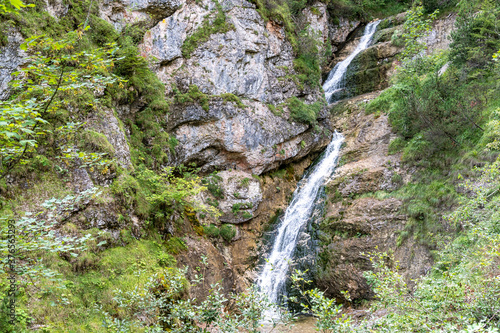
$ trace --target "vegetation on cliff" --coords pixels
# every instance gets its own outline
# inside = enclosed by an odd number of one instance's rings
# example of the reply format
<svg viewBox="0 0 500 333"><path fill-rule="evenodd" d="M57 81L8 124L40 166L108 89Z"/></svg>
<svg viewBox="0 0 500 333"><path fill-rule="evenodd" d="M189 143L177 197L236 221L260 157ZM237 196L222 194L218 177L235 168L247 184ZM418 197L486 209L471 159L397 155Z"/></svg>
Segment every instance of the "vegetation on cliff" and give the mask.
<svg viewBox="0 0 500 333"><path fill-rule="evenodd" d="M0 103L1 205L0 332L20 332L37 329L49 332L205 332L211 327L225 332L258 331L262 311L273 306L254 291L235 295L224 295L219 285L206 286L207 262L204 256L194 280L188 282L183 269L178 268L174 256L188 249L184 241L175 235L192 233L230 242L237 234L233 226L200 225L195 213L218 215L216 207L200 205L194 198L207 188L219 199L220 192L209 179L203 183L195 167L165 168L177 140L165 131L165 114L170 106L164 95L164 88L136 47L143 33L141 27L127 26L119 35L110 24L99 18L96 2L65 0L70 7L65 18L57 21L43 10L44 1L31 1L37 6L18 12L25 5L17 0L0 0L1 28L16 25L25 37L42 33L47 36L29 39L24 45L33 54L12 85L12 97ZM366 318L355 322L321 291L300 289L307 283L299 271L292 279L306 303L300 305L318 318L318 329L324 332L499 332L500 323L500 284L499 275L500 220L498 210L500 203L500 86L500 5L493 0L457 1L426 0L423 7L413 7L403 35L408 50L390 88L367 106L367 112L387 112L398 137L391 145L391 152L402 152L403 162L417 170L410 182L394 192L378 194L403 198L409 222L399 236L400 243L411 236L434 251L436 265L411 290L400 275L389 254L370 254L375 270L365 275L376 295ZM296 52L295 69L305 86L316 87L320 77L318 48L307 32L301 13L308 1L255 1L262 17L282 23ZM429 56L418 56L422 50L415 37L428 30L427 14L458 4L459 13L450 52ZM104 135L84 126L88 115L105 118L106 112L115 113L117 105L138 105L137 113L124 115L119 125L128 131L131 150L131 165L122 165L113 160L116 151ZM411 1L369 0L329 0L329 10L340 15L362 18L399 12L409 7ZM214 25L207 22L184 44L185 57L210 34L230 29L218 4ZM322 106L321 101L307 105L295 96L286 101L294 120L314 125ZM82 169L105 185L75 194L69 189L72 171ZM180 104L196 102L206 109L211 98L192 85L185 94L176 91L173 102ZM16 272L8 264L8 222L15 219L19 234ZM88 221L105 210L112 210L117 219L108 222L116 228L104 232ZM9 273L17 274L15 325L9 325ZM186 296L190 285L200 285L211 292L207 299L196 301ZM245 108L237 96L228 94L217 97ZM92 205L97 209L81 213ZM145 222L141 226L131 216Z"/></svg>

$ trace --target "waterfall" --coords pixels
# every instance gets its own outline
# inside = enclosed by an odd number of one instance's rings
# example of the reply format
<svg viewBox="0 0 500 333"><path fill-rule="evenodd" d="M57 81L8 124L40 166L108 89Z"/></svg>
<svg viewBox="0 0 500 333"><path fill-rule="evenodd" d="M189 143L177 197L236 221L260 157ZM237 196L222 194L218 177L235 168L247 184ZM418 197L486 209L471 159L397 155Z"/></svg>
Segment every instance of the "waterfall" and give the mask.
<svg viewBox="0 0 500 333"><path fill-rule="evenodd" d="M329 74L323 86L324 91L326 100L330 103L335 102L335 100L332 100L333 95L338 93L345 89L345 78L347 70L349 66L355 57L361 52L369 47L372 41L373 37L377 27L380 22L380 20L368 24L365 29L364 34L355 50L344 60L338 63Z"/></svg>
<svg viewBox="0 0 500 333"><path fill-rule="evenodd" d="M335 132L332 139L321 158L308 174L300 181L293 195L292 200L278 226L277 234L268 259L257 281L257 285L260 291L267 295L271 302L278 303L283 290L289 267L289 262L292 258L296 247L299 234L304 225L310 220L316 203L316 199L325 179L333 173L337 162L343 138L342 134ZM337 91L343 89L343 79L350 63L359 53L368 47L380 21L367 24L364 34L355 50L348 58L336 65L329 75L323 87L325 91L327 101L331 99L333 94ZM275 314L271 312L263 314L267 318L272 318Z"/></svg>
<svg viewBox="0 0 500 333"><path fill-rule="evenodd" d="M315 205L315 199L326 177L330 176L334 170L343 140L343 136L335 131L332 139L320 161L316 164L308 175L302 179L294 193L292 200L278 228L277 236L274 241L273 247L267 262L257 282L259 289L266 294L271 302L277 303L280 291L284 284L287 274L289 266L289 261L292 257L300 230L310 218Z"/></svg>

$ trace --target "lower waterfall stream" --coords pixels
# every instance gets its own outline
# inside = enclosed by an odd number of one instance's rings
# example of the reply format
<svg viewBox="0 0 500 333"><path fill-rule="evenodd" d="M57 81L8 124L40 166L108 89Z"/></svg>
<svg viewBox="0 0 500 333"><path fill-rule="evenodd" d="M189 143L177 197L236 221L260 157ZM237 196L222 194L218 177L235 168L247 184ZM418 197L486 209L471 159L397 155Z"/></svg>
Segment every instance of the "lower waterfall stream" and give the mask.
<svg viewBox="0 0 500 333"><path fill-rule="evenodd" d="M266 295L271 302L279 304L281 297L286 291L284 290L289 268L289 263L293 258L300 232L310 219L315 207L318 194L324 183L325 179L332 175L335 169L344 137L339 133L335 132L331 141L320 159L299 183L293 195L292 200L278 226L276 236L266 263L257 280L257 288ZM358 45L354 51L343 61L338 63L330 73L323 86L327 102L335 98L335 92L344 89L344 78L351 62L358 54L370 46L373 36L380 21L376 21L367 25ZM264 313L264 318L271 318L275 316L274 312Z"/></svg>

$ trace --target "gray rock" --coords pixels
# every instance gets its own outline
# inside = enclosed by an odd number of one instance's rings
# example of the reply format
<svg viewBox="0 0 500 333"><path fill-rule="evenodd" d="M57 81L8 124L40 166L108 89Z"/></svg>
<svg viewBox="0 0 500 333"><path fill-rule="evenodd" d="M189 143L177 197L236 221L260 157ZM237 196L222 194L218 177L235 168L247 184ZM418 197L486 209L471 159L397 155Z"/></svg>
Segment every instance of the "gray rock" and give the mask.
<svg viewBox="0 0 500 333"><path fill-rule="evenodd" d="M45 0L46 7L45 8L48 13L53 17L55 18L59 18L63 16L68 12L69 6L68 4L65 4L63 0Z"/></svg>
<svg viewBox="0 0 500 333"><path fill-rule="evenodd" d="M0 48L0 100L5 100L10 95L8 83L12 80L11 74L17 70L19 66L25 62L26 53L20 49L20 45L24 42L24 40L19 32L12 29L12 30L6 32L8 39L8 44L5 46Z"/></svg>
<svg viewBox="0 0 500 333"><path fill-rule="evenodd" d="M167 17L171 15L178 9L182 6L183 2L182 0L125 0L128 6L133 10L138 11L145 12L154 16L163 18Z"/></svg>
<svg viewBox="0 0 500 333"><path fill-rule="evenodd" d="M224 194L224 198L219 200L219 208L222 214L220 221L227 223L237 224L245 222L253 218L262 199L262 192L259 181L253 178L251 174L241 171L231 170L229 171L223 171L217 174L222 178L222 180L219 185Z"/></svg>
<svg viewBox="0 0 500 333"><path fill-rule="evenodd" d="M176 164L188 164L194 162L201 166L203 171L211 171L215 169L233 168L246 171L256 175L275 168L281 164L300 159L313 151L317 151L328 144L330 137L322 131L318 132L312 129L308 125L290 122L285 118L274 115L267 106L259 102L247 101L248 107L244 109L240 109L230 102L226 103L220 100L215 100L210 103L209 111L205 111L198 105L177 105L173 107L172 112L168 119L169 130L174 133L179 143L176 149Z"/></svg>
<svg viewBox="0 0 500 333"><path fill-rule="evenodd" d="M114 157L121 166L125 168L131 167L130 149L126 137L119 122L112 109L105 109L87 121L88 125L94 130L106 136L107 139L114 149Z"/></svg>
<svg viewBox="0 0 500 333"><path fill-rule="evenodd" d="M105 0L100 4L100 13L101 17L111 23L118 30L120 30L128 24L143 25L150 27L154 26L159 21L170 16L183 5L184 1L180 0Z"/></svg>

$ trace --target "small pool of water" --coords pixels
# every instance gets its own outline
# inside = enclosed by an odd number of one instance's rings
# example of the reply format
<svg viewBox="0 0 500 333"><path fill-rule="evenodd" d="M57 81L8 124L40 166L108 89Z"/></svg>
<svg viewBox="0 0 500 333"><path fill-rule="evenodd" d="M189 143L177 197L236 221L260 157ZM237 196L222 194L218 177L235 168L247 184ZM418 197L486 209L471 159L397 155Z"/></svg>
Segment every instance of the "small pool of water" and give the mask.
<svg viewBox="0 0 500 333"><path fill-rule="evenodd" d="M274 333L313 333L317 332L315 329L316 318L309 316L301 316L294 322L290 325L284 326L279 326L271 331ZM260 331L263 333L270 332L272 328L270 327L265 327Z"/></svg>

